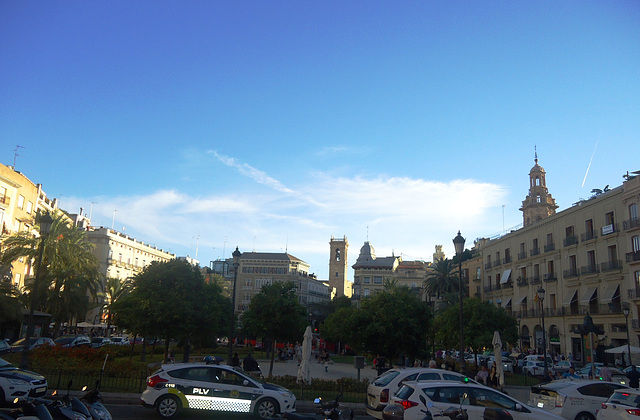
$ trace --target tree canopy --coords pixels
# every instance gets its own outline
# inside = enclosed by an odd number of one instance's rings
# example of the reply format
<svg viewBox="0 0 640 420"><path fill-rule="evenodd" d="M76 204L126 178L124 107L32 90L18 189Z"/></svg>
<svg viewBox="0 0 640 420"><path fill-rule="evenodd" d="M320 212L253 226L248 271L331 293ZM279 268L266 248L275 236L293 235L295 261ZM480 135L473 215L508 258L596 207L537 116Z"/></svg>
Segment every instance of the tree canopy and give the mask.
<svg viewBox="0 0 640 420"><path fill-rule="evenodd" d="M342 308L328 318L321 332L329 337L341 339L357 350L383 355L391 360L402 353L410 357L420 357L426 348L426 340L432 319L431 313L426 304L407 287L391 285L383 290L362 300L360 308Z"/></svg>
<svg viewBox="0 0 640 420"><path fill-rule="evenodd" d="M295 284L290 281L285 282L276 282L270 285L263 286L260 292L251 299L248 310L243 313L242 320L242 329L247 336L265 339L271 342L274 347L276 341L289 342L302 341L305 328L308 324L307 311L298 301ZM273 352L272 355L269 376L273 369Z"/></svg>
<svg viewBox="0 0 640 420"><path fill-rule="evenodd" d="M117 325L128 329L135 333L148 337L161 337L165 339L167 348L171 339L187 339L197 343L210 342L225 332L225 325L228 325L230 301L223 296L219 283L206 283L198 268L191 265L185 261L176 259L166 262L153 262L133 278L131 292L122 297L112 304L112 311Z"/></svg>
<svg viewBox="0 0 640 420"><path fill-rule="evenodd" d="M500 332L502 342L516 343L518 339L517 321L502 308L475 298L466 298L463 303L464 336L465 346L469 346L476 350L486 347L492 348L492 341L495 330ZM436 338L445 348L456 348L459 344L460 319L458 306L451 306L437 316L434 323L438 326L436 333Z"/></svg>

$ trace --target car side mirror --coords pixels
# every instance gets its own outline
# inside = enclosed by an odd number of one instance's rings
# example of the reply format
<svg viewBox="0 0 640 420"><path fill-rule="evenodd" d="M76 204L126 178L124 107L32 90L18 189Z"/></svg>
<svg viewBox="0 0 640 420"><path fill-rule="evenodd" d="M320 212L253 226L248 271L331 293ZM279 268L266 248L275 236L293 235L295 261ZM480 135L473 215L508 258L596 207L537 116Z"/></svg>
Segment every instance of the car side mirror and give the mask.
<svg viewBox="0 0 640 420"><path fill-rule="evenodd" d="M249 382L249 381L245 379L243 382L243 386L248 386Z"/></svg>
<svg viewBox="0 0 640 420"><path fill-rule="evenodd" d="M523 406L521 404L517 403L516 403L515 407L516 411L521 411L523 410Z"/></svg>

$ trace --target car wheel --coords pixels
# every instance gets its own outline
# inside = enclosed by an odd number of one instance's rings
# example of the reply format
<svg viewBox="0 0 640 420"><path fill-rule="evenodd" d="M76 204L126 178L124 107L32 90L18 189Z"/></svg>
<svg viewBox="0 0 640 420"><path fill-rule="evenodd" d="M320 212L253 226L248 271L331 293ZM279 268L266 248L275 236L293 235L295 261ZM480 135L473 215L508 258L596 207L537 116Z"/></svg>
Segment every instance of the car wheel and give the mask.
<svg viewBox="0 0 640 420"><path fill-rule="evenodd" d="M266 419L271 417L275 417L279 412L279 407L278 402L271 398L266 398L259 401L256 405L255 409L255 413L258 418Z"/></svg>
<svg viewBox="0 0 640 420"><path fill-rule="evenodd" d="M159 415L164 418L175 418L179 410L181 405L179 399L172 395L165 395L156 400L156 409Z"/></svg>
<svg viewBox="0 0 640 420"><path fill-rule="evenodd" d="M595 420L595 418L591 413L585 412L580 412L575 418L575 420Z"/></svg>

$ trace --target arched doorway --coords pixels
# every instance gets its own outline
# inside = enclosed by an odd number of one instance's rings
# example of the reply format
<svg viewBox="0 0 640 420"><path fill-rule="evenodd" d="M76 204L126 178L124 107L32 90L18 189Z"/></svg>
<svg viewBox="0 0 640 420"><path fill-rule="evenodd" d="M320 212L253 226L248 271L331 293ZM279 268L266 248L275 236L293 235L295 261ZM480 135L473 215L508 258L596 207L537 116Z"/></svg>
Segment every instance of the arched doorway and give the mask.
<svg viewBox="0 0 640 420"><path fill-rule="evenodd" d="M521 336L522 347L521 351L524 353L527 350L531 348L530 335L528 327L524 324L521 328L521 332L520 336Z"/></svg>

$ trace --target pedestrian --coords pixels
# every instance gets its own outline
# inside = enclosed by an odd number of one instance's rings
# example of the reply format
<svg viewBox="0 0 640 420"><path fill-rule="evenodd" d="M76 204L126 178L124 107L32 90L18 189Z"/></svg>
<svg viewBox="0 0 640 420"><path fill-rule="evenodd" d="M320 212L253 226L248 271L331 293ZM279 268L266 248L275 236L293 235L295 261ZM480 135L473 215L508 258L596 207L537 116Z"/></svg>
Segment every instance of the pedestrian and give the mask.
<svg viewBox="0 0 640 420"><path fill-rule="evenodd" d="M481 383L485 385L485 386L488 385L488 381L489 373L486 367L482 366L480 371L477 374L475 378L476 381Z"/></svg>
<svg viewBox="0 0 640 420"><path fill-rule="evenodd" d="M603 381L608 381L609 383L612 379L612 374L607 362L605 361L603 366L600 371L600 375Z"/></svg>
<svg viewBox="0 0 640 420"><path fill-rule="evenodd" d="M261 373L260 370L259 366L257 362L253 357L251 352L249 352L249 353L243 360L243 370L250 373Z"/></svg>
<svg viewBox="0 0 640 420"><path fill-rule="evenodd" d="M575 372L575 369L572 367L570 367L568 372L565 372L562 376L564 377L562 378L575 379L580 379L580 375L579 377Z"/></svg>
<svg viewBox="0 0 640 420"><path fill-rule="evenodd" d="M638 388L640 385L640 373L636 370L636 366L632 364L631 369L627 374L627 378L629 379L629 386L632 388Z"/></svg>
<svg viewBox="0 0 640 420"><path fill-rule="evenodd" d="M495 389L499 388L498 387L498 376L496 366L496 364L494 363L491 368L490 376L490 380L491 386Z"/></svg>
<svg viewBox="0 0 640 420"><path fill-rule="evenodd" d="M239 355L237 352L235 352L231 360L231 366L235 366L239 367L240 366Z"/></svg>

